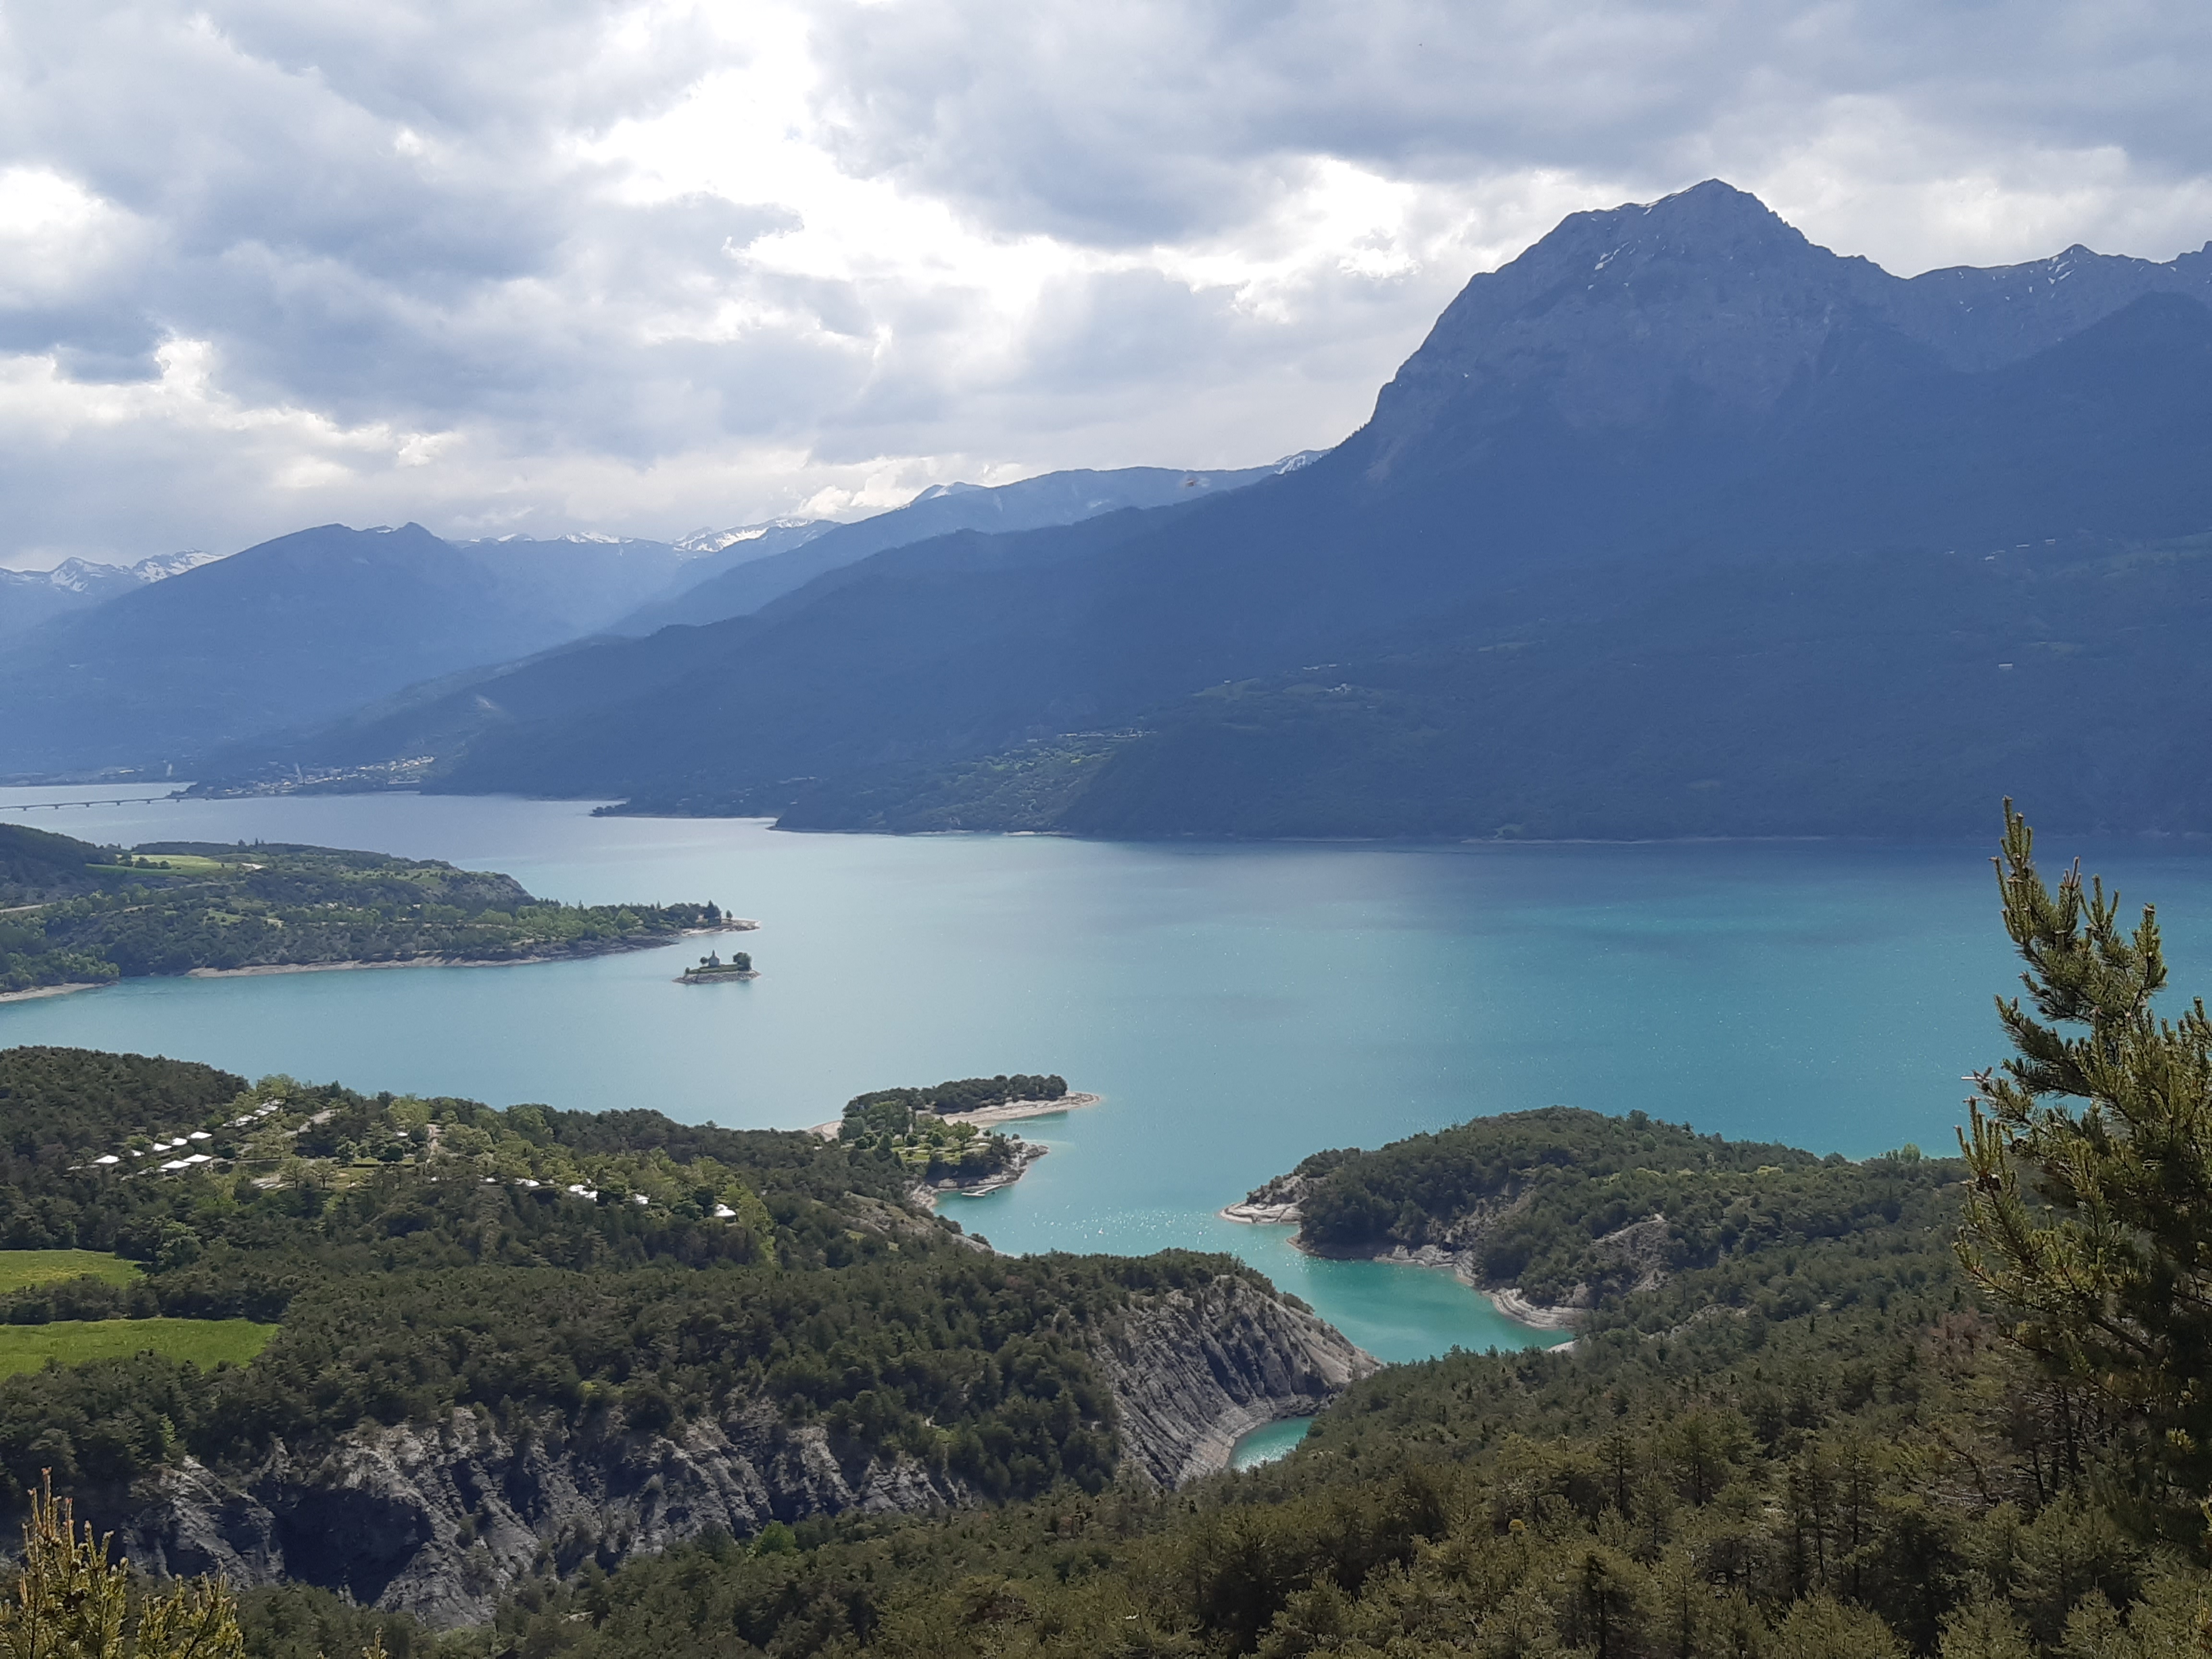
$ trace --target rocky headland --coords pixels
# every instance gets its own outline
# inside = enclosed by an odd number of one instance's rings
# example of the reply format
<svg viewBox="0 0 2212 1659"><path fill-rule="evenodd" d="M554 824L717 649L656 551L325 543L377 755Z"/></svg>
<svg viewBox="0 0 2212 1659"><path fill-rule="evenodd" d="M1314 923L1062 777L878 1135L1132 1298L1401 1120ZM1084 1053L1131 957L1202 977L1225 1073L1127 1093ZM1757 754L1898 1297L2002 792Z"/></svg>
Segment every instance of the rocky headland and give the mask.
<svg viewBox="0 0 2212 1659"><path fill-rule="evenodd" d="M909 1194L911 1200L921 1208L933 1209L938 1199L947 1194L972 1197L981 1196L1015 1184L1026 1172L1029 1167L1048 1152L1050 1148L1015 1136L1002 1137L1007 1144L1007 1161L997 1169L980 1176L950 1174L917 1182Z"/></svg>

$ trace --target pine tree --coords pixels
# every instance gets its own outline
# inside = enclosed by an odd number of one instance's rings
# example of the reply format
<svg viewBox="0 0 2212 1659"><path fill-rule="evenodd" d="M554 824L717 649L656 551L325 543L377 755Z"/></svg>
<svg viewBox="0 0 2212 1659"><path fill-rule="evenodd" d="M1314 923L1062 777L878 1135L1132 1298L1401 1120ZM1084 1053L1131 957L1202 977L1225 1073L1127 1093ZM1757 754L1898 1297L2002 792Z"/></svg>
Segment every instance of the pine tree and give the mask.
<svg viewBox="0 0 2212 1659"><path fill-rule="evenodd" d="M0 1603L0 1659L243 1659L244 1649L233 1596L220 1580L183 1580L142 1602L131 1618L131 1572L127 1564L108 1559L112 1537L96 1540L88 1524L77 1534L70 1501L52 1497L50 1478L32 1498L31 1514L22 1526L24 1551L11 1597Z"/></svg>
<svg viewBox="0 0 2212 1659"><path fill-rule="evenodd" d="M1970 1129L1960 1138L1972 1171L1958 1249L1966 1270L2012 1318L2014 1340L2057 1372L2088 1386L2136 1464L2128 1482L2138 1520L2195 1532L2212 1463L2212 1024L2200 1000L2173 1021L2151 1009L2167 977L2154 908L2146 907L2131 932L2121 926L2119 894L2083 881L2077 860L2052 892L2035 869L2031 829L2007 800L1999 879L2005 927L2026 964L2027 1000L1999 999L1998 1012L2016 1056L1977 1078Z"/></svg>

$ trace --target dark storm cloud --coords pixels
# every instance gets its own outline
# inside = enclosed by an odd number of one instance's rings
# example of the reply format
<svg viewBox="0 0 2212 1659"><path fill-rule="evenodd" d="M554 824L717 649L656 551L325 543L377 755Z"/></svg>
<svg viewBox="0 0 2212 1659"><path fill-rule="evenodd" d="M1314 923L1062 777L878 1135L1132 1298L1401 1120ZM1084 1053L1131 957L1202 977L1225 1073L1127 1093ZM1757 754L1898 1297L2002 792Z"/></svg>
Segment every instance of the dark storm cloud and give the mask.
<svg viewBox="0 0 2212 1659"><path fill-rule="evenodd" d="M1730 126L1750 123L1770 146L1787 148L1833 99L1881 97L1908 118L1959 127L1997 147L2122 145L2144 167L2194 176L2203 171L2212 121L2202 81L2212 52L2212 13L2196 4L1950 3L1881 0L1826 5L1553 3L1465 4L1449 0L1214 0L1210 3L1041 6L1018 0L934 0L917 5L841 4L825 10L822 28L837 140L854 166L895 172L1012 228L1041 225L1110 245L1179 240L1238 222L1265 189L1269 163L1322 152L1413 176L1451 179L1522 167L1686 181Z"/></svg>
<svg viewBox="0 0 2212 1659"><path fill-rule="evenodd" d="M1902 266L2031 256L2078 240L2162 257L2212 235L2211 15L2197 4L1516 3L815 0L761 5L152 3L12 8L0 15L0 475L16 559L237 544L318 519L423 520L452 530L590 526L662 532L815 505L883 504L930 480L1086 464L1248 462L1341 435L1453 290L1574 209L1661 193L1716 173L1760 191L1820 240Z"/></svg>

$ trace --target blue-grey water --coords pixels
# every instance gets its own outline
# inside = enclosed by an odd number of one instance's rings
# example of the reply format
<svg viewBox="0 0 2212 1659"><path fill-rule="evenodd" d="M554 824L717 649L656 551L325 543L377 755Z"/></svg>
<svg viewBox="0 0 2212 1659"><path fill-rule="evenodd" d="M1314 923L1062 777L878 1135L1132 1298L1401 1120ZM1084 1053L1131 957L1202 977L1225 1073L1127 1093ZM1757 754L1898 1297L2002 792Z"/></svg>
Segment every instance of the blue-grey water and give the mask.
<svg viewBox="0 0 2212 1659"><path fill-rule="evenodd" d="M1484 1113L1564 1103L1692 1121L1698 1128L1863 1156L1909 1141L1948 1150L1967 1072L2001 1055L1990 997L2011 981L1984 848L1755 843L1449 848L1115 844L1033 837L885 838L781 835L748 821L594 818L579 804L389 796L165 804L4 816L97 841L277 839L362 847L513 872L538 894L570 901L713 899L763 924L747 939L763 979L700 988L670 982L694 945L568 963L134 981L93 993L0 1006L0 1043L72 1043L201 1059L239 1072L586 1109L636 1105L737 1127L799 1127L832 1118L855 1091L981 1073L1055 1070L1106 1103L1024 1126L1054 1149L1016 1188L947 1210L1002 1249L1144 1251L1171 1245L1237 1251L1386 1358L1528 1340L1445 1273L1302 1258L1276 1230L1237 1226L1215 1212L1316 1148L1378 1143ZM2134 895L2160 899L2180 986L2212 958L2212 857L2152 843L2095 850ZM86 793L0 791L0 805Z"/></svg>
<svg viewBox="0 0 2212 1659"><path fill-rule="evenodd" d="M1232 1449L1229 1466L1241 1472L1285 1458L1303 1442L1314 1420L1311 1417L1301 1417L1267 1424L1239 1438Z"/></svg>

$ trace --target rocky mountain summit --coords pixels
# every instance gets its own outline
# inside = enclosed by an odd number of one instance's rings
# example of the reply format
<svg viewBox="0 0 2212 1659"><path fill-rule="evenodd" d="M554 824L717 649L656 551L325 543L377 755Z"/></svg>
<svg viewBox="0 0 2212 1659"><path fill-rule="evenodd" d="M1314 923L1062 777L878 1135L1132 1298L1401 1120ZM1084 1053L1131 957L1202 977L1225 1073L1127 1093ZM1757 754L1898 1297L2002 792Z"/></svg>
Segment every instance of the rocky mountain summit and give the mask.
<svg viewBox="0 0 2212 1659"><path fill-rule="evenodd" d="M2021 361L2078 334L2148 295L2175 293L2212 304L2212 247L2161 264L2073 248L2052 258L2009 267L1944 269L1904 279L1858 256L1840 256L1811 241L1750 194L1712 179L1659 201L1573 215L1512 262L1471 280L1381 396L1364 438L1373 473L1431 431L1466 432L1458 411L1502 425L1526 416L1534 398L1574 430L1633 427L1698 407L1739 418L1764 418L1822 373L1835 343L1847 333L1888 331L1949 369L1978 373Z"/></svg>

